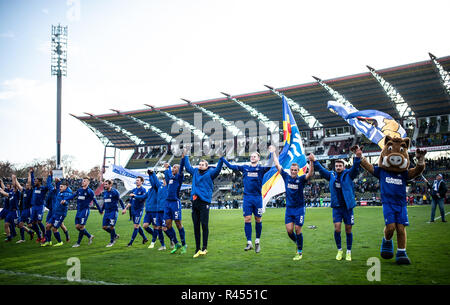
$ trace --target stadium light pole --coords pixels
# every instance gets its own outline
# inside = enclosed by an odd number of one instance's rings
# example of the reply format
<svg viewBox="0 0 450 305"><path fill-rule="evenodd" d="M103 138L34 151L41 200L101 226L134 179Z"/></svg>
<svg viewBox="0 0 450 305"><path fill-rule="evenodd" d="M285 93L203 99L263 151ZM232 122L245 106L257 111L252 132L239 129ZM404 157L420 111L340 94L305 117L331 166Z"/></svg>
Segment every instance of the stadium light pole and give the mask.
<svg viewBox="0 0 450 305"><path fill-rule="evenodd" d="M56 164L56 169L61 170L61 110L62 80L62 76L67 76L67 26L62 26L59 24L56 26L52 25L51 40L52 55L51 58L51 74L57 76L57 118L56 139L57 143Z"/></svg>

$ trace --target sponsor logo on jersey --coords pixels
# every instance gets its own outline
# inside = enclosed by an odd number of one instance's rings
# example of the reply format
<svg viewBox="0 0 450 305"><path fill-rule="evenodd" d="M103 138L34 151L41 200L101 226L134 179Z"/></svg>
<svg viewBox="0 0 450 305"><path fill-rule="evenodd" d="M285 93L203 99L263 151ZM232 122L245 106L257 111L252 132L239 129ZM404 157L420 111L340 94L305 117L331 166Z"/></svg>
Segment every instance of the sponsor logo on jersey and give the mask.
<svg viewBox="0 0 450 305"><path fill-rule="evenodd" d="M258 172L248 172L247 176L250 177L258 177Z"/></svg>
<svg viewBox="0 0 450 305"><path fill-rule="evenodd" d="M402 179L398 179L391 177L386 177L385 182L389 184L402 185L403 185L403 183Z"/></svg>
<svg viewBox="0 0 450 305"><path fill-rule="evenodd" d="M298 185L296 184L292 184L288 183L288 188L293 189L298 189Z"/></svg>

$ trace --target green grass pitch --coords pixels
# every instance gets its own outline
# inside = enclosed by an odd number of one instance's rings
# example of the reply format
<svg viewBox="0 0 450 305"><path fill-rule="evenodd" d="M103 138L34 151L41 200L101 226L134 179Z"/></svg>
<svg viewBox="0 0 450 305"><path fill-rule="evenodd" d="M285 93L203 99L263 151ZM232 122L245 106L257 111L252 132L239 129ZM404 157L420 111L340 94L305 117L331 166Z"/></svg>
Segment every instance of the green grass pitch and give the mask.
<svg viewBox="0 0 450 305"><path fill-rule="evenodd" d="M0 284L69 284L75 283L36 275L64 278L70 266L66 265L68 257L78 257L81 263L81 279L121 284L176 284L180 285L213 284L227 285L234 284L252 285L341 284L450 284L450 233L450 225L439 220L429 224L430 206L408 207L410 225L407 229L408 238L407 251L413 265L397 266L394 260L384 260L379 257L379 250L384 225L381 207L355 207L354 239L351 262L334 260L337 252L333 235L332 212L330 208L308 208L305 216L303 259L299 261L292 261L297 247L286 235L284 221L284 209L268 209L263 217L263 228L261 242L261 252L257 254L253 251L244 252L245 242L242 210L210 210L210 236L207 256L193 259L195 244L190 210L183 210L183 220L188 248L187 254L170 254L170 249L158 252L159 240L154 249L148 249L148 244L142 245L139 234L131 248L126 247L132 232L132 224L128 219L128 214L119 216L116 230L121 237L112 248L104 248L109 241L109 234L101 229L101 217L96 210L92 210L87 226L88 231L95 236L94 243L88 247L86 236L79 248L71 248L79 235L74 226L74 211L70 211L65 221L71 236L71 241L63 246L42 248L34 241L30 242L28 234L26 243L16 244L17 236L12 243L0 242ZM366 262L372 256L381 260L381 281L368 281L366 275L370 267ZM342 232L342 247L346 248L345 233ZM316 225L317 229L309 229L308 225ZM254 239L255 231L252 223Z"/></svg>

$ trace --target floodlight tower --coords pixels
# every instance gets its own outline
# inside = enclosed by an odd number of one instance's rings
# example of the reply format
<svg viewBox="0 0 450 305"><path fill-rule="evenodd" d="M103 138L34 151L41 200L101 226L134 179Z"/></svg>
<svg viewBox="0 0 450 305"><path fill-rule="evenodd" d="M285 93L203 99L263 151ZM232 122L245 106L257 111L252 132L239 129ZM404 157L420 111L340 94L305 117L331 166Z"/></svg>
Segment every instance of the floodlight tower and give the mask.
<svg viewBox="0 0 450 305"><path fill-rule="evenodd" d="M57 76L57 143L56 166L57 169L61 169L61 98L62 80L62 76L67 76L67 26L62 26L59 24L56 26L52 25L51 46L52 50L51 63L51 74Z"/></svg>

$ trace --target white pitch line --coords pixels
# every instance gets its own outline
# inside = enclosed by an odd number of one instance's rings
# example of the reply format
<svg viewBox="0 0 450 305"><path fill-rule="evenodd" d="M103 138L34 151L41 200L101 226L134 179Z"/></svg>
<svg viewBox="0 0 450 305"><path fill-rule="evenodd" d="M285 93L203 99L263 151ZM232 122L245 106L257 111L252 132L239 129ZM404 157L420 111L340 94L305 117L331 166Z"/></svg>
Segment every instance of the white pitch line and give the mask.
<svg viewBox="0 0 450 305"><path fill-rule="evenodd" d="M67 278L61 277L48 276L46 275L27 273L10 271L8 270L1 270L0 268L0 274L5 274L23 276L31 276L35 277L61 281L66 281L70 282ZM79 281L73 281L73 283L84 283L88 284L107 285L121 285L121 284L105 282L103 281L96 281L80 279Z"/></svg>
<svg viewBox="0 0 450 305"><path fill-rule="evenodd" d="M441 216L440 216L436 218L434 219L436 220L441 218ZM444 216L448 214L450 214L450 212L447 212ZM429 220L427 223L431 223Z"/></svg>

